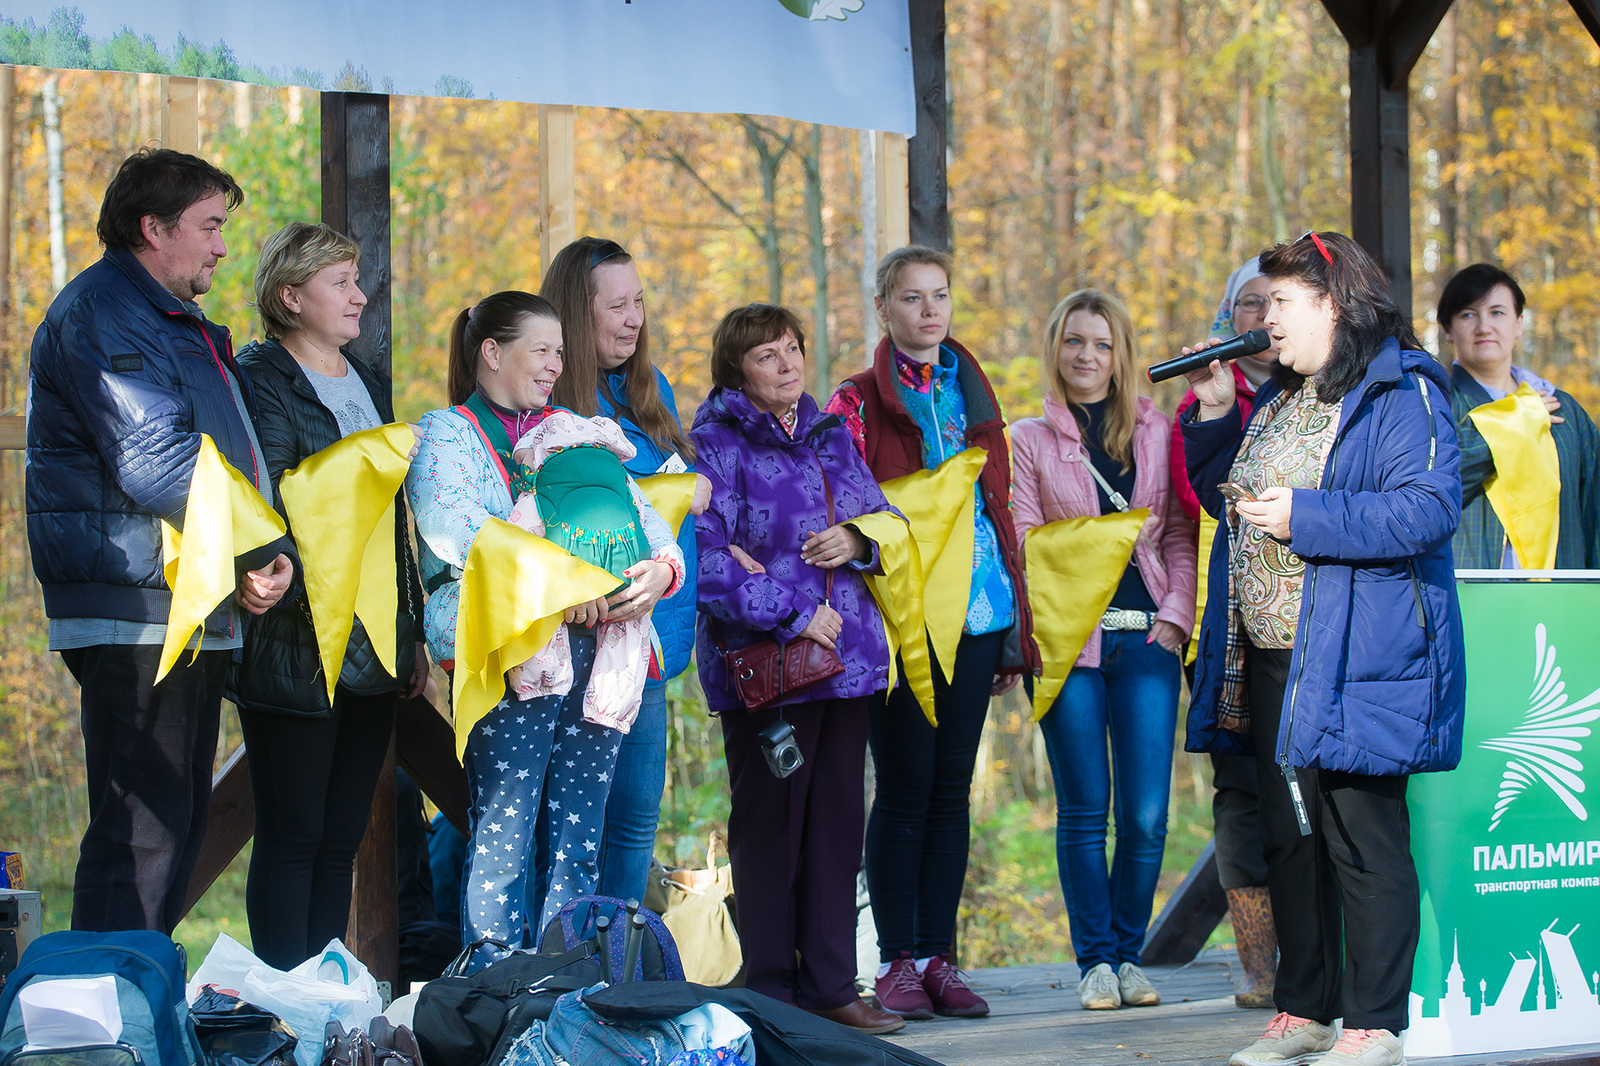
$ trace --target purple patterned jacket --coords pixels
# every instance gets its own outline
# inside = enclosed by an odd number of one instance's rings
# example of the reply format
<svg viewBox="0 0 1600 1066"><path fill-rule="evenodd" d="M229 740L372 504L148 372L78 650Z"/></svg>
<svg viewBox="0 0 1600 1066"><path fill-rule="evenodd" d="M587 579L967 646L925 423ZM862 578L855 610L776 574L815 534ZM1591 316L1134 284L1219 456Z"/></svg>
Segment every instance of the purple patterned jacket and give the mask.
<svg viewBox="0 0 1600 1066"><path fill-rule="evenodd" d="M697 661L701 683L713 714L743 707L732 688L710 624L715 617L727 647L738 648L775 636L785 643L805 629L825 594L825 571L801 561L800 548L809 535L827 528L827 509L820 469L825 469L834 496L836 521L892 509L853 444L839 417L821 412L808 394L800 397L795 435L792 440L773 416L756 408L741 391L716 388L698 410L691 433L699 457L697 469L712 482L711 503L695 525L699 559ZM876 547L870 561L836 569L831 606L842 615L842 630L836 646L846 671L807 689L785 703L866 696L887 686L888 653L881 617L859 571L878 568ZM766 568L765 574L747 574L728 550L735 543Z"/></svg>

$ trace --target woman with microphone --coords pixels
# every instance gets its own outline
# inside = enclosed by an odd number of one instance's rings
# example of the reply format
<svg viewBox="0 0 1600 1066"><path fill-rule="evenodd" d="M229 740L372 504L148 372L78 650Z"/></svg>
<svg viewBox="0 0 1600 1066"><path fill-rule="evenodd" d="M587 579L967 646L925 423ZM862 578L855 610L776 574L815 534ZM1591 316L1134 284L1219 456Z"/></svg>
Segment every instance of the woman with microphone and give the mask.
<svg viewBox="0 0 1600 1066"><path fill-rule="evenodd" d="M1451 544L1461 509L1460 459L1444 370L1419 344L1376 263L1347 236L1313 233L1263 253L1259 266L1269 285L1265 325L1280 347L1279 364L1247 421L1240 412L1233 375L1218 362L1188 375L1198 400L1182 417L1191 486L1219 525L1188 727L1188 749L1254 754L1259 772L1262 834L1280 950L1274 997L1278 1012L1261 1038L1231 1058L1232 1066L1314 1061L1321 1066L1394 1066L1404 1061L1398 1034L1406 1026L1413 959L1420 931L1419 885L1409 847L1408 775L1454 768L1461 756L1465 674Z"/></svg>

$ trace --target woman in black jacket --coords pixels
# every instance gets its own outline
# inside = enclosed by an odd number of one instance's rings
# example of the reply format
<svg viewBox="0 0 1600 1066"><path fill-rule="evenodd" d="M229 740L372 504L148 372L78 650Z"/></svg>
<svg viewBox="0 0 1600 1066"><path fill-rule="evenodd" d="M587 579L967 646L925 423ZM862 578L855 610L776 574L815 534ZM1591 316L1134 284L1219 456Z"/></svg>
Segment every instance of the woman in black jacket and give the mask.
<svg viewBox="0 0 1600 1066"><path fill-rule="evenodd" d="M379 771L385 757L399 694L420 695L429 667L419 642L422 595L409 545L403 490L396 503L397 617L397 680L381 664L360 620L356 618L331 706L305 596L290 597L249 626L234 686L250 766L255 805L255 836L246 899L253 949L262 960L277 968L290 969L345 933L351 896L353 860L364 832ZM291 223L264 242L255 281L256 302L268 340L247 347L239 358L254 387L258 410L256 425L275 490L283 473L349 434L394 421L389 381L356 358L346 358L340 347L358 336L365 297L358 286L358 245L324 225Z"/></svg>

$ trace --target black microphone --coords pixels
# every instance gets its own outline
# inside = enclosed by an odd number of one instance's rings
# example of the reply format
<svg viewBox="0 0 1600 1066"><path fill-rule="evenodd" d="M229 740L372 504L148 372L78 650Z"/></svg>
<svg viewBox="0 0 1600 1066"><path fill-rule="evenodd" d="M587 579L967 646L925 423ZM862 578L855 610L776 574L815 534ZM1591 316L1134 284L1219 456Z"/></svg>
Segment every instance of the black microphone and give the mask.
<svg viewBox="0 0 1600 1066"><path fill-rule="evenodd" d="M1149 382L1156 383L1209 366L1212 361L1219 360L1226 362L1265 351L1271 347L1272 341L1267 329L1255 329L1214 346L1151 366L1148 371Z"/></svg>

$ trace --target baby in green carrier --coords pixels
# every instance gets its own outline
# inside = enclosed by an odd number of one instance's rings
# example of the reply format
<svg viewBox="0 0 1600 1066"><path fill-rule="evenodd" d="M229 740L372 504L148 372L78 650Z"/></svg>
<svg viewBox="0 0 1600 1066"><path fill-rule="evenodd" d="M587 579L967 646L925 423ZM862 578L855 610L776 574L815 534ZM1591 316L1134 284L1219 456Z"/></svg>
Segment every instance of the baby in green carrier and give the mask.
<svg viewBox="0 0 1600 1066"><path fill-rule="evenodd" d="M526 470L512 485L518 496L509 520L619 578L619 589L627 585L626 570L645 558L667 561L677 572L674 589L682 582L682 560L671 533L621 465L636 452L616 423L604 417L588 418L557 408L518 441L514 457ZM603 621L596 627L596 658L584 702L585 720L627 733L637 714L645 681L660 676L661 652L649 616L623 622ZM545 647L506 676L518 700L568 693L574 681L566 625L562 625ZM663 546L653 554L652 542Z"/></svg>

